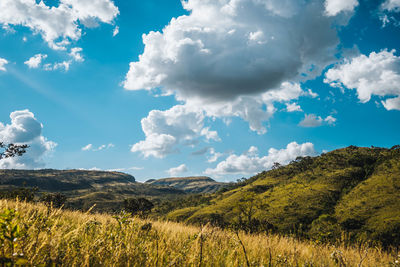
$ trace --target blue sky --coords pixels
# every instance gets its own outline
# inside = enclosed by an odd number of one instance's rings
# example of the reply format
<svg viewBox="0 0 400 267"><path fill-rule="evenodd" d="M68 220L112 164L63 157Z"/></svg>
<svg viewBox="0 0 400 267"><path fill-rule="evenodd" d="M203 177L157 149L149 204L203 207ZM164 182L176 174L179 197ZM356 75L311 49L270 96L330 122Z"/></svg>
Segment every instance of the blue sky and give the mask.
<svg viewBox="0 0 400 267"><path fill-rule="evenodd" d="M271 167L273 162L287 163L298 156L313 155L350 145L390 147L399 143L400 119L400 57L397 51L400 41L399 22L400 2L393 0L376 1L338 0L282 1L268 0L210 1L190 0L186 2L153 0L141 1L90 1L64 0L58 1L7 0L0 2L0 124L0 139L7 142L28 143L31 147L26 156L0 161L1 168L72 168L118 170L132 174L139 180L172 176L207 175L221 181L231 181L241 177L247 177Z"/></svg>

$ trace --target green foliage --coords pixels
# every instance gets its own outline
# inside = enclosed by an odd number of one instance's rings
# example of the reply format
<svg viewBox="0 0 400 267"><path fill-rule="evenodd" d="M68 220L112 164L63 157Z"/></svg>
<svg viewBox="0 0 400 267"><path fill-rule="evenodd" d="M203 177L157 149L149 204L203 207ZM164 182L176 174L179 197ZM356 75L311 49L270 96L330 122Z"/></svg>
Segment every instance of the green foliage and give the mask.
<svg viewBox="0 0 400 267"><path fill-rule="evenodd" d="M35 198L35 194L37 193L38 189L38 188L34 187L36 188L18 187L20 188L15 188L7 190L0 191L0 199L14 199L12 200L18 199L22 201L32 202Z"/></svg>
<svg viewBox="0 0 400 267"><path fill-rule="evenodd" d="M0 160L6 158L7 158L18 156L22 156L25 152L26 154L26 149L30 146L23 144L25 145L17 145L12 143L8 144L6 144L2 142L0 142L0 149L4 150L2 151L0 151Z"/></svg>
<svg viewBox="0 0 400 267"><path fill-rule="evenodd" d="M137 215L141 217L146 217L151 211L154 206L152 202L145 198L129 198L124 200L124 210L132 214L133 215Z"/></svg>
<svg viewBox="0 0 400 267"><path fill-rule="evenodd" d="M301 237L307 237L315 240L327 242L335 242L343 237L343 233L351 242L368 241L382 244L383 246L400 245L400 148L396 146L390 149L380 148L362 148L351 146L350 147L333 151L317 157L299 157L286 166L276 166L272 170L263 172L248 179L240 179L237 185L220 192L211 199L208 204L189 209L176 210L168 214L168 218L179 221L196 224L203 224L211 221L213 215L221 216L218 220L223 222L226 226L236 227L249 232L266 231L272 231L284 234L291 234Z"/></svg>
<svg viewBox="0 0 400 267"><path fill-rule="evenodd" d="M183 209L190 207L197 207L204 206L210 204L210 200L213 199L213 195L209 194L190 194L188 195L184 195L178 196L173 199L159 199L153 202L156 204L152 214L154 218L155 217L163 218L169 213L174 210Z"/></svg>
<svg viewBox="0 0 400 267"><path fill-rule="evenodd" d="M60 208L64 205L67 199L67 197L63 194L58 192L56 193L43 193L41 197L40 196L40 201L44 203L47 207Z"/></svg>

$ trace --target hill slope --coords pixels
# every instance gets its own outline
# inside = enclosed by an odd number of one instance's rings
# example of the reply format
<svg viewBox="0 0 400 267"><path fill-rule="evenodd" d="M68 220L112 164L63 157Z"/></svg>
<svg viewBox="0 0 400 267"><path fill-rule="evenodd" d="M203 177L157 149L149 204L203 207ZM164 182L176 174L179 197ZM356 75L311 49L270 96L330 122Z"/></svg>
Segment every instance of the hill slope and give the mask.
<svg viewBox="0 0 400 267"><path fill-rule="evenodd" d="M313 242L302 241L277 235L247 235L243 233L235 233L207 226L201 228L164 221L145 221L121 215L115 216L57 210L50 212L42 205L0 200L0 227L4 233L15 226L14 236L19 237L14 239L1 238L2 266L322 266L326 267L343 266L396 266L397 253L393 255L374 247L368 249L347 247L342 245L336 246L318 245Z"/></svg>
<svg viewBox="0 0 400 267"><path fill-rule="evenodd" d="M351 146L347 148L333 151L314 158L309 157L299 158L288 165L271 171L261 173L249 179L236 188L217 195L211 200L209 205L204 205L173 211L167 215L169 219L178 220L183 220L190 223L203 223L210 222L219 226L234 225L250 231L270 230L283 233L295 232L301 235L306 235L316 239L335 240L343 230L350 233L350 239L370 239L379 241L386 245L400 245L400 150L397 146L391 149L377 148L360 148Z"/></svg>
<svg viewBox="0 0 400 267"><path fill-rule="evenodd" d="M177 177L157 179L158 180L152 179L145 182L148 184L163 186L167 186L179 189L184 191L188 193L213 193L217 191L228 184L217 182L209 177L199 176L201 177Z"/></svg>
<svg viewBox="0 0 400 267"><path fill-rule="evenodd" d="M120 208L124 198L142 196L153 198L161 196L167 198L171 196L180 195L185 193L178 189L148 184L136 183L134 177L125 173L100 171L72 170L57 170L47 169L45 170L0 170L0 190L7 190L13 187L19 187L23 186L30 187L38 187L40 192L60 192L66 195L68 199L67 207L79 209L87 209L96 204L96 211L111 211Z"/></svg>

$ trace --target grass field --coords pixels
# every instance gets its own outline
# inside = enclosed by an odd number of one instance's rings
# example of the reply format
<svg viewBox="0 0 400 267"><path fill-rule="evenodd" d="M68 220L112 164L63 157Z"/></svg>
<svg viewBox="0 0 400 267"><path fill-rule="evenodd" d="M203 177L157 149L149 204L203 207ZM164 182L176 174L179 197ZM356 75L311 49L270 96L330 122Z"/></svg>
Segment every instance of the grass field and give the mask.
<svg viewBox="0 0 400 267"><path fill-rule="evenodd" d="M0 200L0 236L2 244L0 251L2 264L16 264L41 266L59 264L70 266L398 266L395 260L400 260L395 252L386 252L378 248L334 246L301 241L277 235L250 235L223 230L207 226L200 228L164 221L149 221L131 218L122 214L115 216L103 214L93 214L60 210L48 210L45 206L14 201Z"/></svg>

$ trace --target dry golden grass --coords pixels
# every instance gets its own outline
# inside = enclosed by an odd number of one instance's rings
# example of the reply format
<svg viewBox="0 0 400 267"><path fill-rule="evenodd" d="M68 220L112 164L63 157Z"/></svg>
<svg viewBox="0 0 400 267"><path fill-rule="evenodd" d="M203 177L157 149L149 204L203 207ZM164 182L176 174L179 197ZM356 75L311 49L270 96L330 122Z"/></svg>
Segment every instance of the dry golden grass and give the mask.
<svg viewBox="0 0 400 267"><path fill-rule="evenodd" d="M103 214L91 214L79 212L55 210L49 212L45 206L19 202L0 200L0 238L3 245L0 253L3 261L37 266L51 264L60 264L70 266L257 266L396 266L395 260L396 255L385 252L377 248L361 249L320 245L310 242L301 242L294 239L275 235L250 235L230 232L207 226L200 228L164 221L145 221L121 215L114 217ZM14 215L11 210L17 211Z"/></svg>

